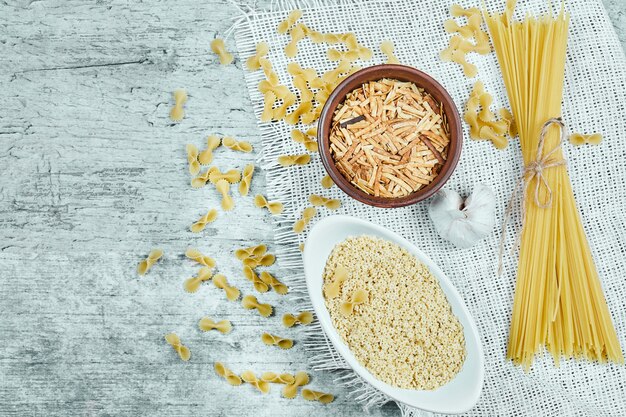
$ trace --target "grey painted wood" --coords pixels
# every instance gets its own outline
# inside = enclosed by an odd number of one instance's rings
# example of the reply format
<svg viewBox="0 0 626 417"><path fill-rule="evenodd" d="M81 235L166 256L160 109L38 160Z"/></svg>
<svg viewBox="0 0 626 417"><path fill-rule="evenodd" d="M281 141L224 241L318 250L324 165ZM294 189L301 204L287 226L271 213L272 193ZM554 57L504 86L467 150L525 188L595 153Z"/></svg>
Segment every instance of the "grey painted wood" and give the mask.
<svg viewBox="0 0 626 417"><path fill-rule="evenodd" d="M188 231L189 224L220 200L213 189L191 190L183 151L185 143L201 144L208 133L233 135L260 147L260 139L243 79L241 61L223 68L207 50L216 33L224 33L236 11L226 0L159 2L23 0L0 3L0 322L0 416L120 415L299 416L311 413L342 416L362 414L326 372L312 372L312 387L337 393L337 401L330 406L280 398L278 386L264 397L247 387L230 387L215 376L211 365L220 359L237 371L293 371L308 368L306 351L298 343L290 352L263 346L258 336L265 330L298 339L299 329L283 329L279 323L282 313L299 310L294 300L271 293L258 297L275 305L277 315L268 321L227 300L211 283L192 295L182 291L182 281L197 269L182 256L186 247L195 245L218 260L218 269L245 292L253 291L231 254L236 247L265 242L274 250L270 217L254 208L250 198L236 197L236 214L223 215L200 235ZM169 122L170 92L181 86L189 91L186 119L178 125ZM233 321L234 329L230 335L202 334L196 323L204 315ZM621 0L604 1L622 42L626 42L626 4ZM134 271L138 262L153 246L165 249L165 259L140 279ZM182 363L163 339L164 333L176 331L193 353L190 363ZM220 168L241 167L256 157L219 150L215 159ZM264 174L256 169L252 193L264 192ZM398 415L397 409L390 405L372 415ZM284 271L272 268L279 278Z"/></svg>

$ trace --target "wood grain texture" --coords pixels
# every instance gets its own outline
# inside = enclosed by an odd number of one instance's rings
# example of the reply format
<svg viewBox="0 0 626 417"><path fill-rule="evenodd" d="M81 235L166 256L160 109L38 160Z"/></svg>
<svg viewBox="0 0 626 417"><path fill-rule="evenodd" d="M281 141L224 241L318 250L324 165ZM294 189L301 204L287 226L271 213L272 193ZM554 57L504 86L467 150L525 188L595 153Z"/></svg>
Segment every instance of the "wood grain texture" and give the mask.
<svg viewBox="0 0 626 417"><path fill-rule="evenodd" d="M333 383L331 373L312 372L312 387L337 394L336 402L328 406L280 397L277 385L264 397L248 386L229 387L213 373L213 362L221 359L236 371L308 371L307 354L299 344L287 352L263 345L259 335L266 330L298 339L300 330L281 328L280 315L300 310L294 299L270 293L258 297L276 306L276 315L268 320L229 301L209 282L194 295L183 292L181 283L198 268L182 256L187 246L195 246L218 260L218 269L247 294L253 291L232 254L235 248L265 242L273 249L273 227L268 214L253 207L252 198L236 197L236 212L221 216L200 234L189 233L189 225L220 200L212 187L194 191L189 185L184 149L186 142L202 146L207 134L231 135L255 144L255 154L242 154L218 149L215 161L220 168L242 167L255 159L261 142L243 80L242 65L220 66L208 46L217 33L225 33L237 12L227 0L160 2L21 0L0 3L0 276L0 416L48 415L300 416L310 414L344 416L362 415L361 409L346 399L346 392ZM189 94L185 121L175 125L168 120L172 90L185 87ZM235 329L228 335L199 332L196 322L204 316L231 320ZM626 38L626 4L620 0L604 1L623 42ZM154 246L163 248L166 256L144 277L137 277L135 266ZM162 337L174 330L193 353L190 363L182 363ZM256 169L251 195L264 191L264 173ZM400 414L393 405L372 412L375 416ZM271 267L279 279L288 272ZM232 38L226 44L234 50Z"/></svg>

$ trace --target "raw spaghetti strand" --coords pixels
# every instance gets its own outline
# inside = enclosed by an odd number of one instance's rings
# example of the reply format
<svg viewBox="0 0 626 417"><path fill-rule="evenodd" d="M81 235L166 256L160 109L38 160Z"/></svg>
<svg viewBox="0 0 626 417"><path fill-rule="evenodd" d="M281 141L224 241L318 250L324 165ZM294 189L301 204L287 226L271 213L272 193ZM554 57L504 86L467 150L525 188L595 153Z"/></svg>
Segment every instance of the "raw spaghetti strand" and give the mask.
<svg viewBox="0 0 626 417"><path fill-rule="evenodd" d="M531 175L525 170L526 177L523 187L530 192L523 192L523 213L519 260L507 356L515 363L529 369L535 354L544 346L552 355L557 366L561 357L572 358L584 357L591 360L623 362L623 356L576 205L565 163L546 163L538 168L542 175ZM522 22L513 20L514 1L508 1L505 13L484 14L501 70L514 117L518 127L524 168L542 161L563 161L560 127L552 123L542 132L547 121L560 117L569 21L569 14L562 9L556 16L549 14L538 17L527 15Z"/></svg>

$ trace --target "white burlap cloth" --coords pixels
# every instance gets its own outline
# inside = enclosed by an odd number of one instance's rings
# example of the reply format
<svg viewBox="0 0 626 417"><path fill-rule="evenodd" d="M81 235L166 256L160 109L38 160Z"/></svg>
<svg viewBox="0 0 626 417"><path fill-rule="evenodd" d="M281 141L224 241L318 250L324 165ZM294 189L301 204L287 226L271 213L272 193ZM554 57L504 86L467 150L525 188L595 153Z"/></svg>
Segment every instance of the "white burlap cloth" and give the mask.
<svg viewBox="0 0 626 417"><path fill-rule="evenodd" d="M324 191L319 182L325 173L318 155L313 153L311 163L303 167L283 168L276 164L277 155L302 153L304 148L290 139L291 126L279 123L260 123L263 139L263 161L267 170L268 198L284 201L286 208L284 215L277 219L278 262L284 267L294 269L295 281L303 282L298 244L304 241L307 232L296 236L291 230L293 222L308 204L308 196L313 193L340 198L344 204L337 212L367 219L396 231L424 250L445 272L459 290L478 325L485 353L486 377L480 401L467 415L484 416L626 416L626 370L625 366L566 360L557 369L548 354L538 355L529 374L505 359L517 265L517 253L505 255L505 274L497 276L498 227L501 223L506 203L522 168L519 144L515 139L505 151L496 150L489 142L471 141L465 125L465 139L461 159L446 187L468 194L476 183L490 184L497 198L497 225L492 234L471 249L460 250L438 237L427 213L428 201L403 209L376 209L351 200L336 187ZM605 137L601 145L576 147L566 144L564 151L578 206L622 347L626 345L626 59L600 0L568 0L565 5L572 15L568 48L564 92L563 117L572 132L601 132ZM464 77L459 66L439 60L439 52L446 47L449 37L443 29L443 22L449 18L450 1L430 0L359 1L336 0L332 2L281 2L267 12L241 7L245 14L236 26L235 36L241 60L253 55L256 42L265 41L271 46L269 58L283 83L292 87L286 67L290 60L282 52L290 37L276 33L276 25L296 6L305 11L301 21L320 32L354 32L360 42L374 50L374 58L362 66L385 62L377 46L386 38L394 41L400 62L428 72L447 89L461 112L474 81ZM493 109L509 105L495 54L485 56L472 54L467 58L479 67L479 78L494 97ZM340 370L347 367L330 346L319 327L313 327L307 344L311 349L313 368ZM335 67L326 57L328 45L299 42L299 53L295 59L303 68L314 67L320 74ZM377 406L389 400L348 371L342 371L340 381L352 385L355 398L366 406ZM262 110L262 96L256 88L263 76L262 71L246 72L246 80L257 118ZM520 1L517 10L518 17L527 11L545 11L546 0ZM516 224L510 224L507 233L508 246L512 245ZM489 8L503 9L505 0L487 1ZM465 7L480 7L478 0L460 2ZM404 415L419 415L418 411L400 406ZM315 219L333 214L322 208ZM515 213L513 223L519 223L519 212Z"/></svg>

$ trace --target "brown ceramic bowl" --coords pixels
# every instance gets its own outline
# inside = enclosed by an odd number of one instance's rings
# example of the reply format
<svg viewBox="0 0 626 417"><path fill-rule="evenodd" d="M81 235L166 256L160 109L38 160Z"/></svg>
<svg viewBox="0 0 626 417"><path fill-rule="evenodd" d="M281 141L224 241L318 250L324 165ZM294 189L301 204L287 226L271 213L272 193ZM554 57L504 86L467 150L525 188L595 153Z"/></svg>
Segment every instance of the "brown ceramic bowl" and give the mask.
<svg viewBox="0 0 626 417"><path fill-rule="evenodd" d="M461 120L456 107L453 101L445 89L436 81L424 72L408 66L386 64L368 67L358 71L348 77L336 87L329 97L323 108L318 124L318 141L322 162L327 172L338 187L351 197L363 203L377 207L392 208L401 207L413 204L428 198L438 191L448 180L456 166L460 156L462 144L462 135ZM404 197L399 198L377 197L366 193L351 184L337 169L330 153L329 138L333 115L337 107L349 93L366 82L382 79L389 78L411 82L422 88L432 96L437 102L442 103L444 112L447 117L450 132L450 142L448 146L447 159L437 176L431 183L417 191Z"/></svg>

